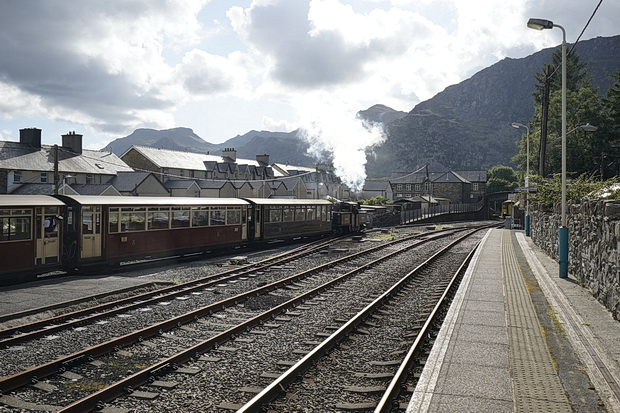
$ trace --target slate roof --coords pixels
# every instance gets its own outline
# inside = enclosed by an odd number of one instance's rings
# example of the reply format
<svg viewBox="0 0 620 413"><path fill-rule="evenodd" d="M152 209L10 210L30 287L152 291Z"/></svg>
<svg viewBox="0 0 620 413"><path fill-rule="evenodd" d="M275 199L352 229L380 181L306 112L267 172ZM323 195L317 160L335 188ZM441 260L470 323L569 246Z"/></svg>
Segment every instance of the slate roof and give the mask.
<svg viewBox="0 0 620 413"><path fill-rule="evenodd" d="M486 182L487 180L487 172L483 170L475 170L471 171L453 171L457 174L471 182Z"/></svg>
<svg viewBox="0 0 620 413"><path fill-rule="evenodd" d="M192 170L210 170L204 162L211 162L220 163L227 162L228 158L216 155L205 154L171 150L147 147L134 145L125 152L122 156L132 149L137 151L147 158L160 168L170 168ZM259 165L257 161L253 160L237 158L236 164Z"/></svg>
<svg viewBox="0 0 620 413"><path fill-rule="evenodd" d="M364 191L382 191L387 190L390 186L390 181L384 180L366 180L362 189Z"/></svg>
<svg viewBox="0 0 620 413"><path fill-rule="evenodd" d="M66 148L58 146L59 173L77 173L107 175L115 175L120 171L134 171L117 156L110 152L104 152L84 149L82 154L76 154ZM53 145L41 145L41 149L17 142L0 141L0 168L10 170L20 170L52 172L54 168Z"/></svg>
<svg viewBox="0 0 620 413"><path fill-rule="evenodd" d="M93 195L97 196L103 193L111 187L114 188L115 195L121 195L119 191L111 184L74 184L69 186L80 195Z"/></svg>
<svg viewBox="0 0 620 413"><path fill-rule="evenodd" d="M12 191L10 195L54 195L54 184L46 183L24 183L17 188Z"/></svg>
<svg viewBox="0 0 620 413"><path fill-rule="evenodd" d="M434 183L470 183L469 181L458 174L452 171L450 171L445 173L434 179L433 180Z"/></svg>
<svg viewBox="0 0 620 413"><path fill-rule="evenodd" d="M165 187L169 189L189 189L192 185L196 185L196 181L190 180L169 180L164 183Z"/></svg>
<svg viewBox="0 0 620 413"><path fill-rule="evenodd" d="M217 180L199 180L197 182L200 188L205 189L220 189L225 185L227 181Z"/></svg>
<svg viewBox="0 0 620 413"><path fill-rule="evenodd" d="M120 172L109 182L119 191L124 192L128 192L133 190L145 180L150 174L149 172Z"/></svg>

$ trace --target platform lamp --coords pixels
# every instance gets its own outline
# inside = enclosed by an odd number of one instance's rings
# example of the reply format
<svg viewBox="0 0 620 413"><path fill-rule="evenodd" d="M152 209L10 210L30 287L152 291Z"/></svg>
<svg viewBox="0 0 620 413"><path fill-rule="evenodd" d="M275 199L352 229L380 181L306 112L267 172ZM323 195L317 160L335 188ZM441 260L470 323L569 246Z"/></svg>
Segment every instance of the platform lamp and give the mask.
<svg viewBox="0 0 620 413"><path fill-rule="evenodd" d="M521 123L513 122L512 125L513 128L522 128L526 129L526 172L524 181L525 185L526 195L526 203L525 226L525 235L529 237L530 235L530 227L529 204L529 143L529 127Z"/></svg>
<svg viewBox="0 0 620 413"><path fill-rule="evenodd" d="M562 106L561 110L562 136L562 151L561 192L561 226L559 230L559 243L558 247L559 255L559 278L568 278L568 268L569 244L568 239L569 233L566 218L566 151L567 147L566 140L566 89L567 57L566 32L563 27L548 20L536 18L530 18L527 23L527 27L536 30L551 29L555 27L562 29L563 38L561 47L562 59Z"/></svg>

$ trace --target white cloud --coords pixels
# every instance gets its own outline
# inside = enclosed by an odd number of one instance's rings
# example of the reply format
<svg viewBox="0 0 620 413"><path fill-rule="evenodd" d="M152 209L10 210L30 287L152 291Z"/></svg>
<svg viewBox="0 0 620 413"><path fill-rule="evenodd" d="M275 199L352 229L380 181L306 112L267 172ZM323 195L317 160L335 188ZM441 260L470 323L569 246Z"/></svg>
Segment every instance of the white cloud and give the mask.
<svg viewBox="0 0 620 413"><path fill-rule="evenodd" d="M444 0L242 0L227 2L203 0L138 0L130 2L107 2L84 0L75 3L39 1L3 3L0 18L0 115L9 130L38 125L34 121L48 121L56 136L58 128L84 129L85 139L98 142L124 136L141 127L166 128L177 126L191 127L205 139L219 142L252 129L288 128L298 124L308 111L304 99L311 95L314 103L339 99L353 114L378 102L408 112L418 103L505 57L519 58L561 42L560 30L531 31L524 26L529 17L549 18L566 27L569 41L574 41L599 0L566 0L559 9L556 1ZM583 38L619 34L615 17L620 13L619 2L604 2Z"/></svg>

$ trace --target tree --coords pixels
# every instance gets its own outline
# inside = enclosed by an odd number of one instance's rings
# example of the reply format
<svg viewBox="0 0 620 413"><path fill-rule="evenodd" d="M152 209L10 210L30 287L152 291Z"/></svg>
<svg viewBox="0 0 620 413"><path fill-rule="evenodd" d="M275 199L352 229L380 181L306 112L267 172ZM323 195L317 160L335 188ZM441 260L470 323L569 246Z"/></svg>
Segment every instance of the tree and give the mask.
<svg viewBox="0 0 620 413"><path fill-rule="evenodd" d="M557 48L553 53L551 57L552 63L544 65L543 70L535 75L537 82L536 88L533 93L536 109L536 116L539 120L540 130L538 136L540 143L538 147L538 171L541 176L546 176L546 158L550 95L555 91L561 90L561 70L562 58L561 49ZM567 91L575 91L583 87L589 87L591 83L587 67L587 63L581 62L579 56L573 48L567 53Z"/></svg>
<svg viewBox="0 0 620 413"><path fill-rule="evenodd" d="M509 167L501 165L497 165L487 171L487 188L486 186L487 193L491 193L511 191L518 187L518 180L515 171Z"/></svg>

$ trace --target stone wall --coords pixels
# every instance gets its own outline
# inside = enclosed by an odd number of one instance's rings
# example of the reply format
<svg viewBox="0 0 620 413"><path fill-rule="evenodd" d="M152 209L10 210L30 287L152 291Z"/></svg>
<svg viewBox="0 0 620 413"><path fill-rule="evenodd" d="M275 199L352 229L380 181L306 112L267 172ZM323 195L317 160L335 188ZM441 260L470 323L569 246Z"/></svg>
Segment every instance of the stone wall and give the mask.
<svg viewBox="0 0 620 413"><path fill-rule="evenodd" d="M569 229L569 273L574 276L583 286L589 288L595 298L610 310L615 319L620 319L620 201L589 201L585 200L578 204L569 203L567 211L567 225ZM552 257L558 260L558 231L561 220L559 203L552 211L546 211L530 205L531 229L532 240Z"/></svg>

